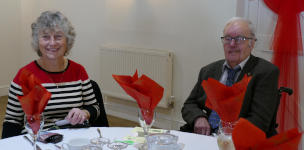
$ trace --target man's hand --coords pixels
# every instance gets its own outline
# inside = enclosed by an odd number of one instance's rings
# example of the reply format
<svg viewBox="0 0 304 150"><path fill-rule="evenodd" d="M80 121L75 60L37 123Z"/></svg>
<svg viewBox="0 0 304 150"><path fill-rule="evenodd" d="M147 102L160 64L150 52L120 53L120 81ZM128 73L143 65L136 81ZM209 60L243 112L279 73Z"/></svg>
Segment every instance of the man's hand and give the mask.
<svg viewBox="0 0 304 150"><path fill-rule="evenodd" d="M82 110L78 108L74 108L70 110L68 114L68 115L64 118L70 122L70 124L74 125L78 124L82 124L85 120L89 119L89 114L88 116L89 112L86 110Z"/></svg>
<svg viewBox="0 0 304 150"><path fill-rule="evenodd" d="M195 120L194 129L194 133L206 135L210 135L210 133L211 129L207 119L204 117L200 117Z"/></svg>

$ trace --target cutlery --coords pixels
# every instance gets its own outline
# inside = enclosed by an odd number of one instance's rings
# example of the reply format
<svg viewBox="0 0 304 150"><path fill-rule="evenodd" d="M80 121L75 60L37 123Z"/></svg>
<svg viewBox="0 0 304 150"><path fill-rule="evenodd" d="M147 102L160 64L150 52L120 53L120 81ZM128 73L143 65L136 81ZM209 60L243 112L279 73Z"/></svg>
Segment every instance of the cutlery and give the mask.
<svg viewBox="0 0 304 150"><path fill-rule="evenodd" d="M102 136L101 132L99 128L97 128L97 132L98 132L100 138L102 138Z"/></svg>
<svg viewBox="0 0 304 150"><path fill-rule="evenodd" d="M54 144L54 145L56 148L61 150L61 146Z"/></svg>
<svg viewBox="0 0 304 150"><path fill-rule="evenodd" d="M24 140L25 139L33 145L34 145L33 141L31 141L28 137L24 135L23 138L24 136ZM36 143L36 146L37 150L41 150L41 149Z"/></svg>

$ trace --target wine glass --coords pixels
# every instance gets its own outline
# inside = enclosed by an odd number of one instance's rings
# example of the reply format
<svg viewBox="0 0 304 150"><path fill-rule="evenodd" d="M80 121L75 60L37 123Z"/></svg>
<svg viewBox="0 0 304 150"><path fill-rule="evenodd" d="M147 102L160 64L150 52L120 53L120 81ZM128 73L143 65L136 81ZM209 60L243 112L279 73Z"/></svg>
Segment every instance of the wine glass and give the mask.
<svg viewBox="0 0 304 150"><path fill-rule="evenodd" d="M153 124L154 123L154 119L155 113L156 112L145 109L138 109L138 114L140 126L142 127L144 132L144 136L147 136L149 134L149 130Z"/></svg>
<svg viewBox="0 0 304 150"><path fill-rule="evenodd" d="M40 130L43 128L44 124L44 118L43 114L35 114L33 115L25 115L24 118L24 124L25 128L30 135L33 139L33 141L34 145L33 143L34 150L36 150L37 146L36 147L36 143Z"/></svg>
<svg viewBox="0 0 304 150"><path fill-rule="evenodd" d="M217 142L220 150L235 150L235 148L232 139L232 132L237 122L231 122L220 120L219 125L218 135L217 138Z"/></svg>

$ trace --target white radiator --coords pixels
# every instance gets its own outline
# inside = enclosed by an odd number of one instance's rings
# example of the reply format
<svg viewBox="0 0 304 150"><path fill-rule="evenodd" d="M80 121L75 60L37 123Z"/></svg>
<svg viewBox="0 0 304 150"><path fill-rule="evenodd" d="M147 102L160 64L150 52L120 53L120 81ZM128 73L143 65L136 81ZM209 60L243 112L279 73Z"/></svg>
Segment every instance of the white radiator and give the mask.
<svg viewBox="0 0 304 150"><path fill-rule="evenodd" d="M158 107L168 108L172 103L173 96L172 95L172 63L173 59L172 52L165 50L161 50L142 48L137 48L124 46L114 45L104 45L100 47L101 53L101 71L102 87L101 87L103 95L108 96L119 98L121 99L135 101L133 98L126 94L116 81L112 78L112 74L123 75L128 75L132 76L137 68L139 77L144 74L151 78L163 87L164 87L164 95L162 99L158 105Z"/></svg>

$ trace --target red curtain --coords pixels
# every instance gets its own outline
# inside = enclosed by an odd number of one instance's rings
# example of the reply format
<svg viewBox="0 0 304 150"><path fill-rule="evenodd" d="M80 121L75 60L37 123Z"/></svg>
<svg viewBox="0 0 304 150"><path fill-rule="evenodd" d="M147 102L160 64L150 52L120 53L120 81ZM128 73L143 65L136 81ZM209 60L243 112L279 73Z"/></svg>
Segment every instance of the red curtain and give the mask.
<svg viewBox="0 0 304 150"><path fill-rule="evenodd" d="M278 130L280 132L282 132L292 128L297 128L301 129L300 109L299 84L298 57L303 55L303 50L301 32L300 15L301 11L304 11L304 0L264 0L265 4L274 12L278 15L277 25L274 33L272 46L273 52L273 56L272 61L275 65L279 67L280 71L279 86L289 87L293 89L293 95L289 96L285 94L282 95L280 105L278 112L277 120L279 125Z"/></svg>

